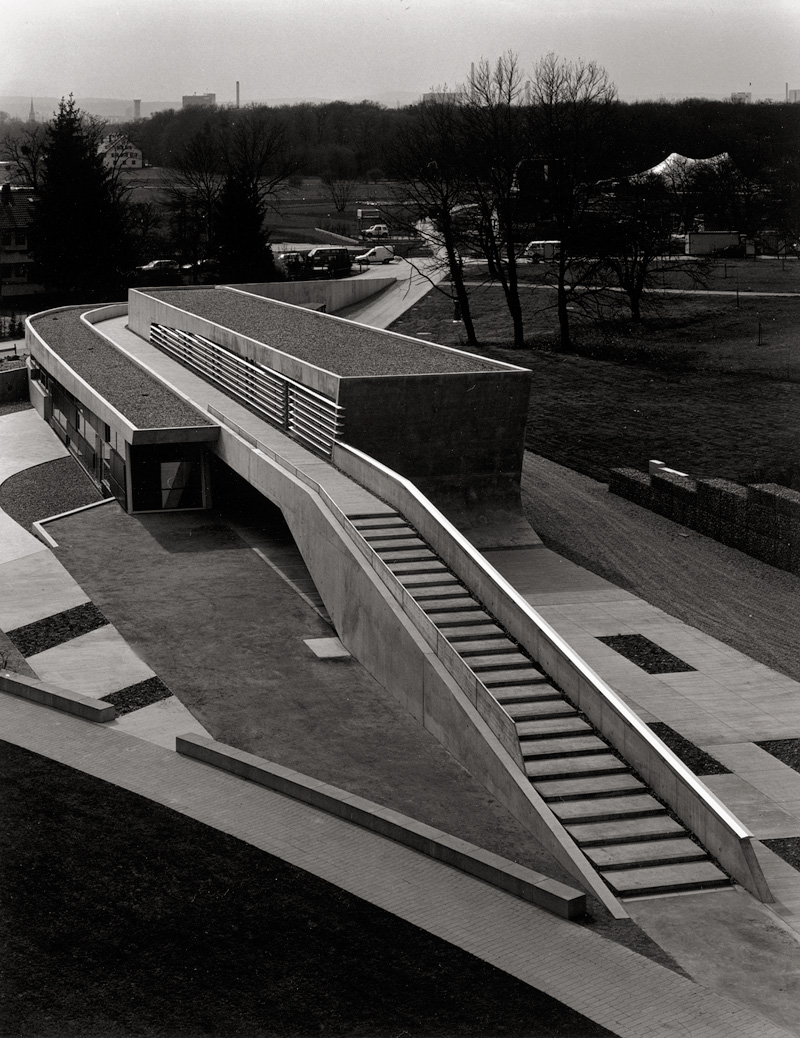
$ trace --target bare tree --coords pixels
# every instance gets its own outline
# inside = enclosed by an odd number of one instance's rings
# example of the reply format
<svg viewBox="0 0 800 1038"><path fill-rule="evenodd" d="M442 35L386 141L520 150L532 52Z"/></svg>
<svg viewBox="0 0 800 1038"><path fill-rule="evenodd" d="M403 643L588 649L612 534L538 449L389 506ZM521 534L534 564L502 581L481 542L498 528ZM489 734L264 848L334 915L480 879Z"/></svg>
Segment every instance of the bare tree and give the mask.
<svg viewBox="0 0 800 1038"><path fill-rule="evenodd" d="M463 271L462 254L464 225L459 216L472 201L471 186L460 147L464 139L462 107L444 91L438 91L439 98L417 105L409 114L409 118L399 134L393 159L396 179L401 186L396 190L392 211L394 221L405 225L408 231L420 234L449 275L448 288L438 285L439 291L447 291L454 304L454 314L463 322L468 345L475 346L477 342Z"/></svg>
<svg viewBox="0 0 800 1038"><path fill-rule="evenodd" d="M514 346L524 347L524 327L518 286L515 205L518 190L517 171L527 152L528 144L524 132L522 103L525 99L524 76L517 56L509 50L493 64L484 59L475 66L460 96L464 115L461 124L463 138L461 148L473 200L477 207L478 219L473 230L477 240L476 244L486 257L490 271L501 283L513 325Z"/></svg>
<svg viewBox="0 0 800 1038"><path fill-rule="evenodd" d="M45 148L46 128L45 124L26 124L17 134L7 133L0 142L0 154L13 164L11 182L31 189L35 192L39 190L42 178Z"/></svg>
<svg viewBox="0 0 800 1038"><path fill-rule="evenodd" d="M548 203L555 232L561 242L555 272L561 350L570 350L570 300L576 284L585 278L574 276L575 259L581 260L579 238L580 225L598 192L597 183L603 171L603 162L609 139L609 127L616 100L616 90L603 68L593 62L567 61L550 52L536 64L528 89L528 136L531 155L540 155L548 165Z"/></svg>

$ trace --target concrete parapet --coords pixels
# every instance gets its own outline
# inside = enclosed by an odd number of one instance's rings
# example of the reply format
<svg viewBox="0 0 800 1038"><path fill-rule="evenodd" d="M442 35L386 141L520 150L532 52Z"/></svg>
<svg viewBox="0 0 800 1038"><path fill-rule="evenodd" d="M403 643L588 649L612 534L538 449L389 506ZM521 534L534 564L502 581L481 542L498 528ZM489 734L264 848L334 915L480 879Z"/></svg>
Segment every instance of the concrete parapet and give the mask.
<svg viewBox="0 0 800 1038"><path fill-rule="evenodd" d="M586 898L583 892L428 825L339 788L219 742L191 734L176 737L176 752L216 767L331 814L422 853L566 919L579 918L585 914Z"/></svg>
<svg viewBox="0 0 800 1038"><path fill-rule="evenodd" d="M87 696L30 678L6 671L0 671L0 691L76 716L98 723L115 720L116 714L115 706Z"/></svg>

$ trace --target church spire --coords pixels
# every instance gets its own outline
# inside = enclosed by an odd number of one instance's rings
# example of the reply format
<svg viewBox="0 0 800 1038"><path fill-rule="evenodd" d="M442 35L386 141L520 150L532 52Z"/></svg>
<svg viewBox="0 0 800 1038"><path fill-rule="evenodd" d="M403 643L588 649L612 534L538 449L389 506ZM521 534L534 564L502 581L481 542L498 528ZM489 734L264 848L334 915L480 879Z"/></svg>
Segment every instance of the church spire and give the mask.
<svg viewBox="0 0 800 1038"><path fill-rule="evenodd" d="M33 98L31 96L31 102L30 106L29 119L30 122L35 122L36 117L35 114L34 106L33 102Z"/></svg>

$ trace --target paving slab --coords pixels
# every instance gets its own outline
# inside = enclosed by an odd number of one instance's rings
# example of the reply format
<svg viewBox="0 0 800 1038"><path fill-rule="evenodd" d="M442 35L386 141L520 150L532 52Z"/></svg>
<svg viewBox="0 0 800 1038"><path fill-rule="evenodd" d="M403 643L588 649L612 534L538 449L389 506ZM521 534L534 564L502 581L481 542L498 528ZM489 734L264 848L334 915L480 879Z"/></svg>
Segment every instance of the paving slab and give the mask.
<svg viewBox="0 0 800 1038"><path fill-rule="evenodd" d="M138 738L172 751L175 747L175 740L178 735L192 734L209 737L209 733L181 702L174 695L150 705L123 715L108 724L110 728Z"/></svg>
<svg viewBox="0 0 800 1038"><path fill-rule="evenodd" d="M88 696L99 698L154 676L154 672L134 651L114 627L108 625L29 657L27 662L42 680Z"/></svg>
<svg viewBox="0 0 800 1038"><path fill-rule="evenodd" d="M38 549L34 553L7 561L0 568L0 629L7 631L18 628L87 602L87 596L51 551L47 550L42 542L37 541Z"/></svg>

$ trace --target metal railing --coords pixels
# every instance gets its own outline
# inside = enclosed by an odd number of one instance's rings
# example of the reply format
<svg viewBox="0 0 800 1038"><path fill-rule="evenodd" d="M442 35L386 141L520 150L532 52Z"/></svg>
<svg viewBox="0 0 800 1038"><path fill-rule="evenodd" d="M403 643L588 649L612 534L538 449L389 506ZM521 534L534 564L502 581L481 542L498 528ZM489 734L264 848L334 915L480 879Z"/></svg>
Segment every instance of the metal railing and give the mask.
<svg viewBox="0 0 800 1038"><path fill-rule="evenodd" d="M342 437L344 424L344 409L333 400L290 379L282 374L239 356L198 334L152 323L150 335L151 343L246 407L260 418L280 428L312 449L329 457L335 441Z"/></svg>

